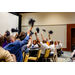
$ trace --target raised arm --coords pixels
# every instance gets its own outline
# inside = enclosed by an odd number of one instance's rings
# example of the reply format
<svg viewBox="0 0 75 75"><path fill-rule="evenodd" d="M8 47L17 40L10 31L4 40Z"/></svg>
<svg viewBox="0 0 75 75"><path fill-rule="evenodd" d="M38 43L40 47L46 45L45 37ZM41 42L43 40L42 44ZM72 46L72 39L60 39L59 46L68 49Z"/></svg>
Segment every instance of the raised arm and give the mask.
<svg viewBox="0 0 75 75"><path fill-rule="evenodd" d="M44 41L44 38L41 32L42 41L43 39Z"/></svg>
<svg viewBox="0 0 75 75"><path fill-rule="evenodd" d="M37 35L37 32L35 32L36 39L39 41L40 44L40 41Z"/></svg>
<svg viewBox="0 0 75 75"><path fill-rule="evenodd" d="M19 35L17 33L14 38L16 41L16 37Z"/></svg>
<svg viewBox="0 0 75 75"><path fill-rule="evenodd" d="M30 38L28 44L27 43L27 48L29 48L29 46L30 46L32 42L32 38Z"/></svg>
<svg viewBox="0 0 75 75"><path fill-rule="evenodd" d="M49 40L51 40L50 35L49 33L48 37L49 35Z"/></svg>
<svg viewBox="0 0 75 75"><path fill-rule="evenodd" d="M25 51L28 47L29 49L29 47L31 44L31 39L30 37L28 44L23 46L22 45L21 51Z"/></svg>
<svg viewBox="0 0 75 75"><path fill-rule="evenodd" d="M27 44L30 37L29 38L30 33L30 29L27 33L27 35L24 40L20 41L20 46L25 45L23 44Z"/></svg>
<svg viewBox="0 0 75 75"><path fill-rule="evenodd" d="M30 28L30 32L32 30L33 26Z"/></svg>

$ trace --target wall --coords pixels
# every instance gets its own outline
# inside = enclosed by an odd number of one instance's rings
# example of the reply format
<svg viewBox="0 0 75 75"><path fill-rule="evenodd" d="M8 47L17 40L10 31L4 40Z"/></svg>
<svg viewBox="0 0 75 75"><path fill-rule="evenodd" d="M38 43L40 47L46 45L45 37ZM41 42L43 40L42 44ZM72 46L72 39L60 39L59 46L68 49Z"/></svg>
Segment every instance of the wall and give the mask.
<svg viewBox="0 0 75 75"><path fill-rule="evenodd" d="M40 12L42 13L31 13L21 14L22 16L22 26L27 26L28 24L29 19L32 18L36 20L35 26L36 25L51 25L64 24L71 24L75 23L75 12L42 12L44 13Z"/></svg>
<svg viewBox="0 0 75 75"><path fill-rule="evenodd" d="M66 48L66 27L67 29L66 25L54 25L56 26L52 25L50 26L38 26L40 28L40 32L38 34L39 39L42 41L40 33L41 34L42 33L44 37L45 38L49 39L48 35L48 31L51 30L53 30L53 34L49 36L52 38L50 39L54 41L57 40L58 41L59 39L62 43L64 48ZM31 27L22 27L22 31L27 32L27 30L31 29L29 28ZM37 25L36 27L35 25L32 30L35 34L36 31ZM32 40L36 39L35 35L33 33ZM43 32L42 29L45 29L46 31L47 32ZM64 36L63 37L63 35L64 35Z"/></svg>
<svg viewBox="0 0 75 75"><path fill-rule="evenodd" d="M8 30L11 32L11 27L12 28L16 28L17 27L18 29L18 23L19 17L10 13L6 12L0 12L0 34L4 35L5 31ZM13 35L17 34L15 33L13 33ZM12 34L12 33L11 33L11 34Z"/></svg>
<svg viewBox="0 0 75 75"><path fill-rule="evenodd" d="M51 35L51 38L54 40L61 40L62 44L63 44L63 48L66 48L67 40L67 31L66 33L67 29L67 24L75 24L75 12L43 12L39 13L27 13L23 14L25 13L21 14L22 16L22 31L26 31L25 32L30 28L28 24L29 19L32 18L36 20L35 25L33 30L35 33L35 28L38 27L40 27L40 30L42 28L46 28L47 32L49 29L49 27L51 31L52 29L54 33L55 34ZM44 37L46 38L47 37L48 39L48 35L47 34L49 33L43 33ZM35 39L34 36L33 34L33 39ZM41 39L40 35L39 38ZM40 33L42 33L41 31Z"/></svg>

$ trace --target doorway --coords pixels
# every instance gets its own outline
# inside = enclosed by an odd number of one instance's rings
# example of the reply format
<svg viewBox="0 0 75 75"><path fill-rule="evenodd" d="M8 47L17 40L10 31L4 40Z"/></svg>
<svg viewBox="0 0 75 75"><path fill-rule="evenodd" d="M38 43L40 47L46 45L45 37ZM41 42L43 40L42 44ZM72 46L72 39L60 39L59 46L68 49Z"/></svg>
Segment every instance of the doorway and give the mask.
<svg viewBox="0 0 75 75"><path fill-rule="evenodd" d="M75 28L71 28L71 51L72 53L75 48Z"/></svg>

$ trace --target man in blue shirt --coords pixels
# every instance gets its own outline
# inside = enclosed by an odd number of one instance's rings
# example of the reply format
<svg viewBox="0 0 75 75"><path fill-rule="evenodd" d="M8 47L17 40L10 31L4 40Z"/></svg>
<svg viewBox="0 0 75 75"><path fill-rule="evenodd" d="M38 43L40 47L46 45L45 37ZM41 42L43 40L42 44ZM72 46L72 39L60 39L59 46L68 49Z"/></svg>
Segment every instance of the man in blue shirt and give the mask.
<svg viewBox="0 0 75 75"><path fill-rule="evenodd" d="M17 62L22 62L23 57L22 54L21 47L25 44L27 44L30 37L29 38L30 32L29 30L27 33L27 35L24 40L20 41L18 40L14 41L14 38L12 36L8 36L7 39L8 45L5 46L4 49L9 51L11 54L15 54L16 56Z"/></svg>

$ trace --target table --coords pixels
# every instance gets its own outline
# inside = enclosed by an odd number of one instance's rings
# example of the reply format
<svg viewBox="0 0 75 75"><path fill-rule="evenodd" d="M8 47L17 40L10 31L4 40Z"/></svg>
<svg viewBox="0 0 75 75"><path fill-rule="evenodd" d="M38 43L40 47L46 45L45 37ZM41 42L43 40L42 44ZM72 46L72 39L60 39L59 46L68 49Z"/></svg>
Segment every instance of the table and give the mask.
<svg viewBox="0 0 75 75"><path fill-rule="evenodd" d="M31 56L36 57L37 53L40 48L29 48L29 56Z"/></svg>

